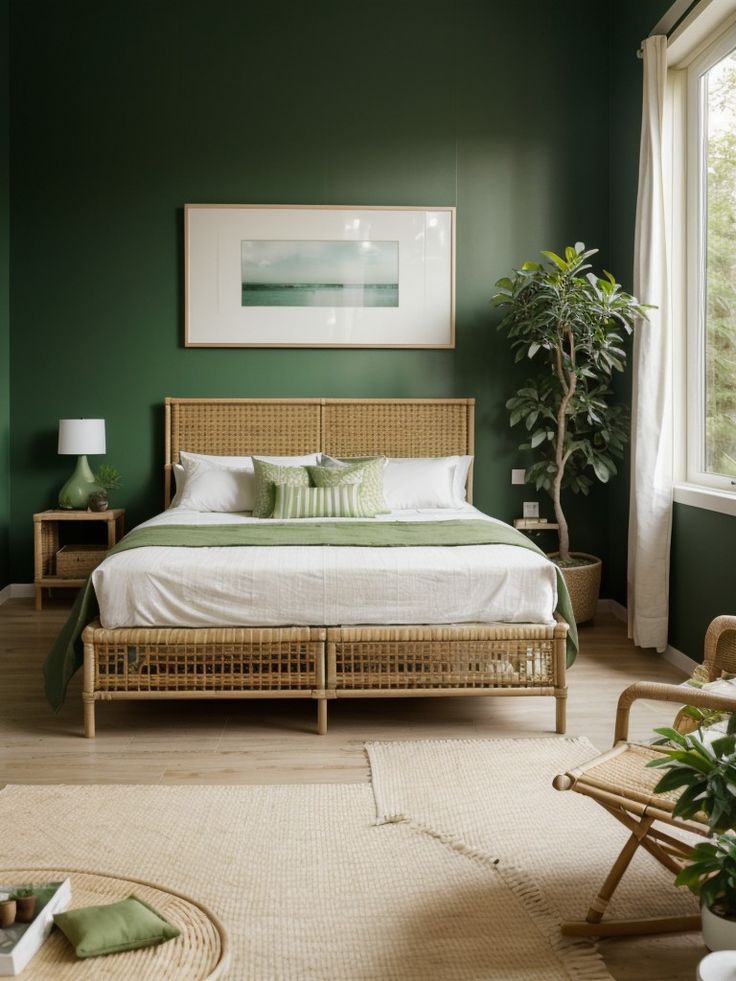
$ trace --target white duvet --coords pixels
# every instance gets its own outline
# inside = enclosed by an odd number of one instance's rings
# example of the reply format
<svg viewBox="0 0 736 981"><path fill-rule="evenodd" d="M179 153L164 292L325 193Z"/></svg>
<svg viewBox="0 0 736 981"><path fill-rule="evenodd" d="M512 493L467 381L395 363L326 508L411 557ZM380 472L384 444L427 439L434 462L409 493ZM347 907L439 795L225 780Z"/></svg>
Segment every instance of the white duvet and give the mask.
<svg viewBox="0 0 736 981"><path fill-rule="evenodd" d="M92 575L103 627L148 626L253 626L497 622L552 623L557 600L555 567L548 560L529 550L505 544L443 547L327 547L323 546L175 547L148 547L129 550L107 558ZM138 527L171 524L224 524L263 521L241 514L201 513L174 507ZM496 521L468 505L454 510L396 511L373 520L436 521L462 518Z"/></svg>

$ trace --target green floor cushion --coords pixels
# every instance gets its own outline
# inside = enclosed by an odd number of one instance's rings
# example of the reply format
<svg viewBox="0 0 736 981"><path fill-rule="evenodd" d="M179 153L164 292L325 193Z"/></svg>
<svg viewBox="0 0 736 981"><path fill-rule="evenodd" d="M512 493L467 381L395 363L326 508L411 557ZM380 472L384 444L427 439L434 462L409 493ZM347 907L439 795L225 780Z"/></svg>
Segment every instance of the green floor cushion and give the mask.
<svg viewBox="0 0 736 981"><path fill-rule="evenodd" d="M65 935L80 958L93 957L156 945L179 936L181 932L153 908L132 894L128 899L111 904L86 907L55 914L54 922Z"/></svg>

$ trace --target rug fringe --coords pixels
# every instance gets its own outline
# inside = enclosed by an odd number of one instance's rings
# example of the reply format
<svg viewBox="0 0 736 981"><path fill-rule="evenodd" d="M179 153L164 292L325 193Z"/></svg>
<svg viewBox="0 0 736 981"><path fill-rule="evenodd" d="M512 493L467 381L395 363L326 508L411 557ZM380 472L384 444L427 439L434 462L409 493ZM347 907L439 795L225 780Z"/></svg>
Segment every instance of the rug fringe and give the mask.
<svg viewBox="0 0 736 981"><path fill-rule="evenodd" d="M573 981L614 981L608 969L594 942L568 937L561 935L559 914L548 904L537 885L528 873L516 866L503 864L499 858L494 858L484 851L470 846L457 836L442 832L397 815L385 817L381 824L405 822L413 831L433 838L460 854L496 872L521 902L539 931L547 940Z"/></svg>

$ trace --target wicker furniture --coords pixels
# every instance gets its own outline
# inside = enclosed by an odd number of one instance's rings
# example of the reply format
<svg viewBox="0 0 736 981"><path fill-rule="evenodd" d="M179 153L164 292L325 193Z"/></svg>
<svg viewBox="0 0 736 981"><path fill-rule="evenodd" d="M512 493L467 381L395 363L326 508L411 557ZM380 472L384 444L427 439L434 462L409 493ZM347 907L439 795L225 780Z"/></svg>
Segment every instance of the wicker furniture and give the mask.
<svg viewBox="0 0 736 981"><path fill-rule="evenodd" d="M60 930L54 930L21 974L25 981L95 981L99 979L166 978L182 981L212 981L224 977L230 962L230 943L223 925L213 913L200 903L164 886L136 879L92 872L64 869L23 869L0 869L3 881L42 883L71 878L72 896L69 909L114 903L133 894L154 907L181 931L179 937L157 946L119 953L101 958L79 959Z"/></svg>
<svg viewBox="0 0 736 981"><path fill-rule="evenodd" d="M629 831L630 835L596 897L592 901L585 920L563 923L561 932L568 936L609 936L700 930L700 916L602 921L611 898L638 848L642 847L675 876L692 853L692 842L672 833L673 829L705 837L709 834L706 822L682 820L671 815L679 793L654 794L654 788L662 775L661 770L647 768L646 763L663 753L658 747L628 742L630 708L637 699L650 699L736 712L736 697L674 685L641 681L625 689L619 699L613 748L583 766L557 776L552 783L557 790L571 790L593 799ZM703 681L715 681L723 671L736 671L736 617L721 616L711 623L706 634L704 663L699 674Z"/></svg>
<svg viewBox="0 0 736 981"><path fill-rule="evenodd" d="M111 548L124 534L125 510L118 508L101 512L65 510L49 510L34 514L34 577L36 610L42 610L42 592L44 587L55 587L78 588L82 586L90 572L105 557L101 550ZM57 554L60 550L60 526L70 522L105 522L105 544L99 546L94 564L90 569L89 546L65 546L61 566L57 568Z"/></svg>
<svg viewBox="0 0 736 981"><path fill-rule="evenodd" d="M559 621L553 624L489 624L251 628L119 628L108 631L95 622L84 630L84 716L86 737L95 735L95 705L98 700L182 698L309 698L317 701L319 733L327 732L327 702L334 698L439 695L551 696L556 699L556 730L564 733L566 697L565 662L567 624ZM248 454L297 455L320 451L337 456L389 455L422 457L472 454L474 441L474 400L354 399L165 399L165 498L168 506L172 492L172 470L181 450L228 455ZM468 501L472 499L472 469L467 484Z"/></svg>

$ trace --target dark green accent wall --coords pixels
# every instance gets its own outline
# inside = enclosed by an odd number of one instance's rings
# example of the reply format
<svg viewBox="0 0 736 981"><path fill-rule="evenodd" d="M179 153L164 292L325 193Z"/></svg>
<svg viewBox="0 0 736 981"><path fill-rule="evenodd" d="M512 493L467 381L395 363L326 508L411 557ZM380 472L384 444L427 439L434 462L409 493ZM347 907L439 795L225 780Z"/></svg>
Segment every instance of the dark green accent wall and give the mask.
<svg viewBox="0 0 736 981"><path fill-rule="evenodd" d="M675 504L673 525L670 584L670 608L669 639L672 646L698 661L703 661L703 642L706 629L712 619L721 614L733 614L736 610L736 576L734 572L734 557L736 553L736 517L689 506Z"/></svg>
<svg viewBox="0 0 736 981"><path fill-rule="evenodd" d="M1 0L0 5L0 590L10 582L9 550L10 498L10 384L9 257L10 234L9 221L9 184L8 151L9 129L9 68L8 63L9 47L8 42L9 12L7 0Z"/></svg>
<svg viewBox="0 0 736 981"><path fill-rule="evenodd" d="M162 402L165 395L475 396L478 400L476 503L506 520L520 514L524 491L510 486L510 467L522 465L503 405L515 383L506 342L495 330L487 302L495 279L542 248L559 248L577 239L607 247L609 224L608 7L534 2L521 5L495 0L380 0L365 6L338 0L257 4L234 0L131 0L118 6L83 0L70 4L29 0L13 3L12 284L12 573L21 582L32 578L31 512L51 504L71 462L55 455L58 417L100 415L108 420L108 460L122 471L125 483L116 498L134 523L161 508ZM186 202L457 205L457 351L189 350L182 347L182 205ZM608 533L600 521L604 493L571 506L575 547L606 553Z"/></svg>

